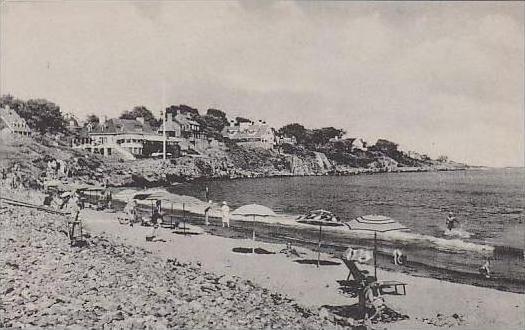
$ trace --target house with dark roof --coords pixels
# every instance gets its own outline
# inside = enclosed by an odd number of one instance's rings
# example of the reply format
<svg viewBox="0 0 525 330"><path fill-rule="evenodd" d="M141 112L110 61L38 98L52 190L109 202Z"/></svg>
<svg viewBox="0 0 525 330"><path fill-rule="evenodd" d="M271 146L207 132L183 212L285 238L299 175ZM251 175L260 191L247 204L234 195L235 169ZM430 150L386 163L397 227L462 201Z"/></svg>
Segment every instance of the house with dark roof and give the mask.
<svg viewBox="0 0 525 330"><path fill-rule="evenodd" d="M145 141L155 141L159 139L150 125L144 121L144 119L140 117L136 119L114 119L104 120L98 124L88 123L79 133L78 138L74 143L74 147L83 149L93 153L109 156L117 154L127 159L133 159L138 156L143 156L144 147Z"/></svg>
<svg viewBox="0 0 525 330"><path fill-rule="evenodd" d="M179 138L194 139L205 139L205 136L201 129L201 125L199 123L192 119L190 115L186 113L182 115L179 111L174 112L168 112L166 115L166 119L165 123L166 127L166 132L167 136ZM163 127L162 124L158 131L159 134L163 134Z"/></svg>
<svg viewBox="0 0 525 330"><path fill-rule="evenodd" d="M202 148L209 145L209 140L203 131L201 125L197 121L193 120L190 113L182 113L176 109L175 111L166 112L166 121L165 119L166 133L167 137L175 140L179 142L181 146L185 145L189 148ZM164 127L162 124L157 131L159 135L163 134Z"/></svg>
<svg viewBox="0 0 525 330"><path fill-rule="evenodd" d="M276 143L276 138L274 129L264 122L260 121L256 123L248 122L232 123L224 128L222 135L226 137L240 145L251 148L255 148L272 149Z"/></svg>
<svg viewBox="0 0 525 330"><path fill-rule="evenodd" d="M7 105L4 107L0 107L0 131L6 131L12 134L20 135L25 136L31 136L31 130L24 119L18 115L16 111L12 109Z"/></svg>

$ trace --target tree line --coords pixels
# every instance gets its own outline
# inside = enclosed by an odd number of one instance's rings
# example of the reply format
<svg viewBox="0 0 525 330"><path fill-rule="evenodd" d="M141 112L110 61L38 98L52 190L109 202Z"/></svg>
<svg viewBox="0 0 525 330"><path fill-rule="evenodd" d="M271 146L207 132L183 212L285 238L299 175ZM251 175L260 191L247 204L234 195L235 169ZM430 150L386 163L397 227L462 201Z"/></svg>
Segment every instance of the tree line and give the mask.
<svg viewBox="0 0 525 330"><path fill-rule="evenodd" d="M55 134L59 133L70 134L67 121L57 104L48 100L39 98L25 101L10 95L2 95L0 99L0 106L4 107L7 105L25 119L31 129L41 134ZM311 150L322 150L333 139L340 139L347 133L342 129L330 127L308 129L299 123L292 123L283 126L277 130L277 135L295 138L297 144ZM187 105L171 105L165 109L165 115L178 113L185 114L191 119L199 123L204 134L223 141L222 130L229 125L229 119L224 111L212 108L208 109L202 116L197 109ZM143 116L145 122L151 125L154 130L161 127L162 119L157 117L147 107L140 105L124 111L120 114L119 119L136 119ZM375 144L370 146L369 150L392 155L400 155L397 144L381 138ZM85 119L84 125L90 124L100 124L100 118L95 114L88 114ZM251 122L250 118L236 117L236 122ZM440 156L438 160L444 162L448 161L447 156ZM337 145L332 146L338 150Z"/></svg>

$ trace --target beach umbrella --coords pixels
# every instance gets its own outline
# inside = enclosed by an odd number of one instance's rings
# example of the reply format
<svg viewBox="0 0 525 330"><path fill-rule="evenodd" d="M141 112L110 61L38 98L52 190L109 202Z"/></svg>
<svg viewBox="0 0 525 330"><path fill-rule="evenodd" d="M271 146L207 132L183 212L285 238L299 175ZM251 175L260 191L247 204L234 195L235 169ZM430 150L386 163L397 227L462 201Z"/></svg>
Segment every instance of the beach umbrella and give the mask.
<svg viewBox="0 0 525 330"><path fill-rule="evenodd" d="M249 204L240 207L232 212L232 215L236 215L249 216L253 217L254 223L256 217L276 216L273 210L265 206L256 204ZM255 230L253 227L252 234L252 238L255 242ZM252 248L252 253L254 252L254 248Z"/></svg>
<svg viewBox="0 0 525 330"><path fill-rule="evenodd" d="M302 215L297 218L297 222L306 224L319 226L318 252L318 256L317 265L319 268L320 262L320 256L322 233L322 226L341 226L345 224L340 222L339 218L331 212L326 210L319 209L310 211L304 215Z"/></svg>
<svg viewBox="0 0 525 330"><path fill-rule="evenodd" d="M400 223L389 217L384 216L380 215L368 215L364 216L358 217L346 223L350 230L374 232L374 275L377 279L377 233L382 233L394 231L407 231L410 229Z"/></svg>

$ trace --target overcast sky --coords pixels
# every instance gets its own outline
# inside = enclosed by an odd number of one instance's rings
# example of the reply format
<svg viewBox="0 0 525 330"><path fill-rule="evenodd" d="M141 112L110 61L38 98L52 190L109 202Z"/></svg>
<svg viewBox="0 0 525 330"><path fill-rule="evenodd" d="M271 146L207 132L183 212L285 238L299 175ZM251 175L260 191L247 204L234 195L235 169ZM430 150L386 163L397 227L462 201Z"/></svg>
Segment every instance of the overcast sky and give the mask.
<svg viewBox="0 0 525 330"><path fill-rule="evenodd" d="M483 3L315 2L177 2L71 1L42 3L20 2L4 2L1 7L1 94L9 93L23 99L41 97L58 103L64 112L72 112L83 117L89 113L116 115L136 105L144 105L158 113L163 104L188 104L204 111L210 107L222 109L230 115L243 115L255 120L264 119L277 128L286 123L299 122L308 127L333 126L345 129L350 137L363 137L372 142L381 137L396 141L406 150L414 150L436 156L444 154L457 161L490 166L524 166L524 6L523 2Z"/></svg>

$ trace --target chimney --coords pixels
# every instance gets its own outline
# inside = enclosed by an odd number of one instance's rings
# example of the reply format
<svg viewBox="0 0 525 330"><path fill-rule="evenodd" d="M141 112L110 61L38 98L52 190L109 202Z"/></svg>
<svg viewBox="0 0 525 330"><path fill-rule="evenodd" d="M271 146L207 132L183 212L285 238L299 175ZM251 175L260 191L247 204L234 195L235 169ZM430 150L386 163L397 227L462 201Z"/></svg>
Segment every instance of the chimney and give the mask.
<svg viewBox="0 0 525 330"><path fill-rule="evenodd" d="M107 117L105 114L102 119L101 124L105 124L107 121Z"/></svg>

